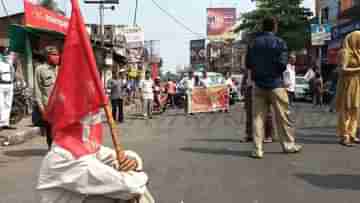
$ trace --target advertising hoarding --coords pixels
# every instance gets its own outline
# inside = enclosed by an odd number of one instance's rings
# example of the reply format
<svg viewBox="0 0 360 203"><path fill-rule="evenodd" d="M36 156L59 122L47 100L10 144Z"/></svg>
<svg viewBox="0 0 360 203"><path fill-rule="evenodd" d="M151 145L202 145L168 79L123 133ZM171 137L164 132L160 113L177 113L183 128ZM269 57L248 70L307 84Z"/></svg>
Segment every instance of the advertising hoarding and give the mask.
<svg viewBox="0 0 360 203"><path fill-rule="evenodd" d="M61 33L66 34L69 22L69 19L64 16L57 13L53 11L47 9L37 4L36 2L28 0L24 0L25 25L31 27L54 31Z"/></svg>
<svg viewBox="0 0 360 203"><path fill-rule="evenodd" d="M190 60L190 64L194 65L199 64L205 64L206 60L206 54L205 43L205 39L200 39L202 40L191 40L190 43L190 51L191 55Z"/></svg>
<svg viewBox="0 0 360 203"><path fill-rule="evenodd" d="M145 60L151 63L160 63L160 41L158 40L151 40L149 41L145 41Z"/></svg>
<svg viewBox="0 0 360 203"><path fill-rule="evenodd" d="M207 35L209 39L219 39L224 38L224 35L226 35L236 23L236 8L208 8L207 11Z"/></svg>
<svg viewBox="0 0 360 203"><path fill-rule="evenodd" d="M327 41L331 40L331 25L327 24L320 24L322 25L316 24L312 24L311 27L311 35L312 45L315 46L321 46L325 44L325 41Z"/></svg>
<svg viewBox="0 0 360 203"><path fill-rule="evenodd" d="M130 27L126 27L123 29L123 33L126 39L126 41L127 47L131 49L134 48L144 47L144 33L143 29L139 27L135 27L129 26Z"/></svg>

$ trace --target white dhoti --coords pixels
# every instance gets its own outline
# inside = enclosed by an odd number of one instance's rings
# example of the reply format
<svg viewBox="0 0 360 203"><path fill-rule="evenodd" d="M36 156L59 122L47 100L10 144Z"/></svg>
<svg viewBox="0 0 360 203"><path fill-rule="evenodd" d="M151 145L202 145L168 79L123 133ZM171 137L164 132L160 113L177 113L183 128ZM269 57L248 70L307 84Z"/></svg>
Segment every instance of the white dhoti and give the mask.
<svg viewBox="0 0 360 203"><path fill-rule="evenodd" d="M51 150L44 159L41 166L38 184L37 188L40 193L41 203L82 203L89 196L101 196L114 199L129 200L140 195L140 203L154 203L155 201L147 189L146 185L148 181L147 173L134 171L126 172L117 171L114 167L116 164L115 152L109 148L103 147L95 154L87 155L77 159L73 158L72 154L66 150L54 145ZM142 170L142 160L136 153L129 151L125 151L126 155L130 158L136 159L139 164L138 170Z"/></svg>
<svg viewBox="0 0 360 203"><path fill-rule="evenodd" d="M0 84L0 127L9 126L10 124L10 118L12 105L13 97L13 84Z"/></svg>

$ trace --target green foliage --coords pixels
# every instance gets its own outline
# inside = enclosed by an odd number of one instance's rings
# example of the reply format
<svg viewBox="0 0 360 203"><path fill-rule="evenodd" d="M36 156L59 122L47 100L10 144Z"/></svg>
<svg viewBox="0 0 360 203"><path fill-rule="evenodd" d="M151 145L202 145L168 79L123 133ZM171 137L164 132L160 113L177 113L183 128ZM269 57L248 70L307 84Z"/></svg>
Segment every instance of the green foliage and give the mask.
<svg viewBox="0 0 360 203"><path fill-rule="evenodd" d="M57 2L53 0L42 0L40 4L44 7L48 9L59 13L63 15L64 15L64 13L59 7Z"/></svg>
<svg viewBox="0 0 360 203"><path fill-rule="evenodd" d="M305 47L306 43L310 38L309 23L307 19L307 10L300 6L303 0L257 0L257 9L247 13L243 14L242 19L242 23L239 29L252 33L261 31L261 23L264 18L271 16L279 18L279 28L278 35L286 41L290 50L299 50Z"/></svg>

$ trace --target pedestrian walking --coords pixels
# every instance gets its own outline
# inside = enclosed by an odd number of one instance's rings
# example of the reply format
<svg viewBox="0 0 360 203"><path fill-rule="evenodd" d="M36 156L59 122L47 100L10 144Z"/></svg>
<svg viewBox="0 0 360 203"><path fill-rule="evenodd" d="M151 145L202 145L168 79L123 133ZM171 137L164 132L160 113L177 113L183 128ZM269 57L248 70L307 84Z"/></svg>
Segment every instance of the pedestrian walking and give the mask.
<svg viewBox="0 0 360 203"><path fill-rule="evenodd" d="M256 158L262 158L264 152L263 147L265 120L266 122L266 116L270 110L271 105L273 106L277 125L279 129L279 137L284 153L296 153L302 150L302 146L295 144L294 131L294 123L289 118L289 102L286 90L283 88L282 79L282 75L285 70L288 63L288 51L286 43L280 38L275 36L278 26L277 20L274 18L264 18L262 25L263 32L258 34L250 46L247 55L246 65L254 82L253 97L253 120L254 136L255 150L251 153L251 157ZM251 83L251 78L248 78L248 82Z"/></svg>
<svg viewBox="0 0 360 203"><path fill-rule="evenodd" d="M143 114L145 118L152 118L152 112L154 96L154 83L152 79L151 78L151 74L148 70L145 75L145 80L142 81L140 85L140 90L142 95L143 101L143 106L144 114Z"/></svg>
<svg viewBox="0 0 360 203"><path fill-rule="evenodd" d="M290 106L292 106L294 102L295 95L296 81L296 69L295 71L296 56L295 54L291 54L289 57L289 62L285 71L284 72L283 77L284 81L284 85L287 90L289 101Z"/></svg>
<svg viewBox="0 0 360 203"><path fill-rule="evenodd" d="M170 79L169 78L166 86L166 90L168 95L168 103L172 106L170 107L175 107L175 103L176 89L176 82Z"/></svg>
<svg viewBox="0 0 360 203"><path fill-rule="evenodd" d="M113 77L109 82L109 88L111 89L111 93L110 98L111 96L112 112L113 118L120 123L124 123L124 100L123 100L126 90L126 81L125 76L123 70L119 73L115 72L113 73Z"/></svg>
<svg viewBox="0 0 360 203"><path fill-rule="evenodd" d="M192 115L191 109L192 99L192 91L195 85L195 81L193 72L191 71L189 71L188 76L185 81L185 87L186 103L185 114L190 115Z"/></svg>
<svg viewBox="0 0 360 203"><path fill-rule="evenodd" d="M314 84L314 96L313 101L314 107L318 106L322 107L323 105L323 101L324 87L323 80L320 73L317 72L315 75Z"/></svg>
<svg viewBox="0 0 360 203"><path fill-rule="evenodd" d="M336 93L336 108L338 115L337 133L340 139L340 144L347 146L352 146L352 143L360 143L360 141L356 135L358 124L358 120L360 104L360 31L356 31L347 35L343 43L343 47L340 52L340 61L339 76Z"/></svg>
<svg viewBox="0 0 360 203"><path fill-rule="evenodd" d="M56 79L58 66L60 65L60 56L59 51L54 47L50 46L46 48L46 53L47 63L43 63L36 67L35 72L35 80L34 91L36 104L37 104L34 110L38 112L40 119L38 123L39 127L41 127L41 131L45 134L47 142L48 147L50 150L52 142L51 126L47 120L46 113L46 109L51 92Z"/></svg>

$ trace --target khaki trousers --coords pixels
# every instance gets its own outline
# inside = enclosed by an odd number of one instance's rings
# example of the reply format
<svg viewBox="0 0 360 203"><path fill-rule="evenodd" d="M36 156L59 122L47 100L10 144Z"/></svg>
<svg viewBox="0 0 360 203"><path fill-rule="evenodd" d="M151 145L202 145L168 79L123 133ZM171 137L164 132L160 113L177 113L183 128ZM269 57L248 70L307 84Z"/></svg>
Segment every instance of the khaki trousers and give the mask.
<svg viewBox="0 0 360 203"><path fill-rule="evenodd" d="M278 88L270 90L255 87L253 90L253 117L254 141L255 147L258 152L263 152L263 143L265 130L264 130L267 117L272 105L277 129L278 138L284 150L291 150L295 146L294 129L294 122L290 119L289 102L287 93L285 88Z"/></svg>

